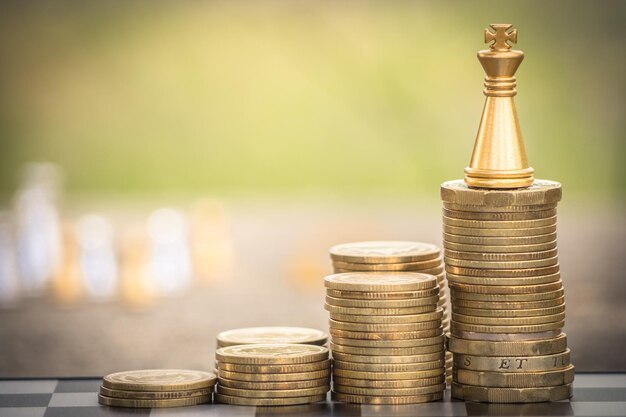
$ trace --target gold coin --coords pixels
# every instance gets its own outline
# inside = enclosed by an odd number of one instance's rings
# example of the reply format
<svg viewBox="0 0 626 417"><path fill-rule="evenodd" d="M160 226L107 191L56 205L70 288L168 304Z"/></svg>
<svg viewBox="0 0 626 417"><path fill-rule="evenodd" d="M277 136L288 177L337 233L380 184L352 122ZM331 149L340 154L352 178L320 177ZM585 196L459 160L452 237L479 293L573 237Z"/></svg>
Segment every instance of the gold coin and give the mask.
<svg viewBox="0 0 626 417"><path fill-rule="evenodd" d="M361 332L406 332L428 330L440 328L442 323L441 320L436 320L424 322L400 324L375 324L353 323L337 321L330 319L329 322L329 326L334 329Z"/></svg>
<svg viewBox="0 0 626 417"><path fill-rule="evenodd" d="M455 211L464 211L470 213L523 213L536 211L541 212L557 208L557 203L549 204L531 205L498 207L475 205L465 205L443 202L443 207L448 210Z"/></svg>
<svg viewBox="0 0 626 417"><path fill-rule="evenodd" d="M110 374L103 378L102 386L115 390L140 391L174 391L193 390L213 387L216 382L216 375L206 372L188 370L166 369L149 369L145 370L127 371Z"/></svg>
<svg viewBox="0 0 626 417"><path fill-rule="evenodd" d="M474 316L459 314L452 312L452 320L461 323L475 324L488 326L491 325L513 326L526 325L535 325L547 323L551 323L564 320L565 316L565 312L549 315L522 317L496 317Z"/></svg>
<svg viewBox="0 0 626 417"><path fill-rule="evenodd" d="M274 390L264 390L256 389L252 390L246 389L239 389L226 387L219 384L217 386L217 393L231 396L249 398L277 398L298 397L302 397L320 395L327 393L330 389L329 385L318 387L302 389Z"/></svg>
<svg viewBox="0 0 626 417"><path fill-rule="evenodd" d="M502 262L523 261L548 259L557 256L558 250L555 248L553 249L535 252L509 253L494 253L474 252L458 251L447 249L445 251L445 257L457 260L464 260L486 262Z"/></svg>
<svg viewBox="0 0 626 417"><path fill-rule="evenodd" d="M444 374L446 370L442 367L434 369L421 371L401 372L362 372L343 369L333 369L333 377L337 376L354 379L381 380L402 380L427 378L439 376Z"/></svg>
<svg viewBox="0 0 626 417"><path fill-rule="evenodd" d="M544 180L536 179L531 186L522 189L500 190L494 190L469 187L463 180L457 180L445 182L441 185L440 192L442 201L463 206L470 205L483 206L487 208L495 207L499 208L513 206L532 206L539 205L554 204L560 201L562 196L561 184L557 182Z"/></svg>
<svg viewBox="0 0 626 417"><path fill-rule="evenodd" d="M554 307L563 305L565 301L563 296L557 298L540 301L516 302L515 301L509 302L476 301L459 299L455 299L454 307L459 308L494 310L516 310L525 311L533 309L538 309Z"/></svg>
<svg viewBox="0 0 626 417"><path fill-rule="evenodd" d="M103 405L116 407L139 408L160 408L175 407L190 406L210 402L212 398L212 394L206 395L199 395L185 398L165 399L141 399L119 398L108 397L98 393L98 402Z"/></svg>
<svg viewBox="0 0 626 417"><path fill-rule="evenodd" d="M344 299L327 296L325 300L327 304L335 306L355 308L408 308L436 304L438 300L439 294L428 297L399 300L372 300Z"/></svg>
<svg viewBox="0 0 626 417"><path fill-rule="evenodd" d="M328 349L322 346L298 344L251 344L249 345L238 345L221 348L216 351L216 357L219 362L262 365L293 364L315 362L328 359Z"/></svg>
<svg viewBox="0 0 626 417"><path fill-rule="evenodd" d="M572 384L568 384L557 386L533 388L499 388L464 385L452 382L452 397L463 400L470 401L497 403L525 403L555 401L564 400L571 397L573 392Z"/></svg>
<svg viewBox="0 0 626 417"><path fill-rule="evenodd" d="M522 317L545 316L561 313L565 311L565 304L563 304L552 307L525 310L519 309L502 310L500 309L489 309L467 308L454 306L452 307L453 313L461 314L469 316L475 316L495 318L506 317Z"/></svg>
<svg viewBox="0 0 626 417"><path fill-rule="evenodd" d="M232 380L224 378L219 378L219 385L230 388L249 390L282 390L305 389L329 386L330 382L330 377L325 378L297 381L279 382L253 382L236 380Z"/></svg>
<svg viewBox="0 0 626 417"><path fill-rule="evenodd" d="M394 364L421 363L423 370L433 369L437 367L439 361L443 360L444 356L444 346L442 342L441 344L427 346L428 349L419 350L405 349L398 349L398 351L388 355L380 354L356 353L355 354L347 352L333 351L335 359L345 362L349 362L369 364Z"/></svg>
<svg viewBox="0 0 626 417"><path fill-rule="evenodd" d="M461 260L448 257L445 258L446 266L451 267L477 269L502 270L521 269L540 268L552 266L558 264L558 256L553 256L555 257L544 259L539 259L523 261L485 261Z"/></svg>
<svg viewBox="0 0 626 417"><path fill-rule="evenodd" d="M454 365L459 369L465 369L477 371L506 372L528 372L564 369L570 365L570 350L567 349L563 352L548 355L532 356L508 356L496 357L478 356L456 353L454 355Z"/></svg>
<svg viewBox="0 0 626 417"><path fill-rule="evenodd" d="M473 371L461 369L455 369L454 376L455 381L461 384L472 385L476 385L486 387L521 388L547 387L573 383L574 377L574 366L571 365L566 368L559 370L529 372L517 373L493 372Z"/></svg>
<svg viewBox="0 0 626 417"><path fill-rule="evenodd" d="M330 374L330 369L328 368L323 370L306 372L282 373L248 373L219 370L219 378L223 378L231 380L235 380L253 382L286 382L291 381L314 380L328 377Z"/></svg>
<svg viewBox="0 0 626 417"><path fill-rule="evenodd" d="M500 220L490 220L462 219L444 216L443 217L443 224L447 226L477 229L530 229L556 225L557 221L557 216L555 215L548 217L526 220L516 220L512 221Z"/></svg>
<svg viewBox="0 0 626 417"><path fill-rule="evenodd" d="M430 394L415 396L400 396L402 397L394 396L389 397L373 396L362 396L338 393L333 391L331 394L331 398L336 401L349 403L364 404L387 405L399 405L423 403L428 402L443 400L443 392L439 392Z"/></svg>
<svg viewBox="0 0 626 417"><path fill-rule="evenodd" d="M337 261L333 261L333 266L342 269L348 269L354 271L415 271L434 268L438 266L443 262L441 257L440 257L429 260L416 262L390 263L353 263Z"/></svg>
<svg viewBox="0 0 626 417"><path fill-rule="evenodd" d="M341 384L333 384L333 392L355 395L386 396L409 396L430 394L433 393L445 391L445 383L441 383L435 385L410 388L367 388L339 385Z"/></svg>
<svg viewBox="0 0 626 417"><path fill-rule="evenodd" d="M479 325L463 323L452 321L450 329L453 335L458 335L458 332L492 333L535 333L553 330L562 329L564 326L564 321L550 323L531 325L506 326L504 325L500 326L494 325Z"/></svg>
<svg viewBox="0 0 626 417"><path fill-rule="evenodd" d="M474 285L460 284L453 282L449 284L451 293L453 297L457 296L459 292L469 293L492 294L504 294L502 295L517 294L546 293L547 292L556 291L562 288L562 282L560 279L559 281L543 284L523 286L517 286L495 285L491 286L485 285Z"/></svg>
<svg viewBox="0 0 626 417"><path fill-rule="evenodd" d="M357 291L372 292L377 291L381 292L396 291L411 291L424 290L436 287L437 283L435 276L411 272L395 272L383 273L361 272L355 272L351 273L336 274L325 277L324 281L327 288L339 290Z"/></svg>
<svg viewBox="0 0 626 417"><path fill-rule="evenodd" d="M217 337L218 346L223 347L235 345L252 344L286 343L325 345L329 336L324 332L319 330L299 327L255 327L253 328L244 328L225 331L218 334Z"/></svg>
<svg viewBox="0 0 626 417"><path fill-rule="evenodd" d="M198 396L209 396L213 393L214 387L191 390L171 391L140 391L118 390L111 389L101 386L100 389L100 394L106 397L127 399L144 400L158 400L171 399L186 398Z"/></svg>
<svg viewBox="0 0 626 417"><path fill-rule="evenodd" d="M450 250L474 253L509 253L513 254L518 253L529 253L550 250L557 248L557 242L555 238L553 241L539 244L519 245L493 245L471 244L464 244L444 241L443 245L446 250Z"/></svg>
<svg viewBox="0 0 626 417"><path fill-rule="evenodd" d="M366 388L414 388L440 384L445 382L445 375L436 376L436 377L408 380L367 380L336 377L333 380L334 383L339 385Z"/></svg>
<svg viewBox="0 0 626 417"><path fill-rule="evenodd" d="M436 287L420 291L412 291L376 292L347 291L327 289L327 296L337 298L367 300L394 300L399 299L422 298L437 295L439 292L437 287Z"/></svg>
<svg viewBox="0 0 626 417"><path fill-rule="evenodd" d="M426 338L441 335L444 329L440 328L418 331L394 332L361 332L341 330L330 328L330 334L334 337L348 338L364 340L396 340L415 339Z"/></svg>
<svg viewBox="0 0 626 417"><path fill-rule="evenodd" d="M545 226L526 228L505 229L501 228L492 228L484 229L452 226L444 224L443 227L443 232L455 235L485 237L518 237L543 235L557 232L557 228L556 224Z"/></svg>
<svg viewBox="0 0 626 417"><path fill-rule="evenodd" d="M537 332L521 333L487 333L464 331L456 331L451 335L461 339L465 339L471 341L489 341L508 342L531 341L537 341L547 339L556 338L561 332L561 328Z"/></svg>
<svg viewBox="0 0 626 417"><path fill-rule="evenodd" d="M341 369L364 372L407 372L422 371L437 368L424 368L423 363L418 362L414 363L386 364L376 364L352 362L346 362L335 359L334 362L334 369ZM439 367L443 367L443 363L440 361L433 361L437 363L441 363Z"/></svg>
<svg viewBox="0 0 626 417"><path fill-rule="evenodd" d="M326 400L326 394L310 396L300 397L276 398L260 398L238 397L216 393L215 396L216 402L233 405L252 406L280 406L304 404L314 403Z"/></svg>
<svg viewBox="0 0 626 417"><path fill-rule="evenodd" d="M563 287L557 290L551 291L533 293L515 294L499 294L477 293L472 293L464 291L455 291L451 289L451 300L454 305L456 299L476 301L493 302L532 302L536 301L553 300L564 296L564 292Z"/></svg>
<svg viewBox="0 0 626 417"><path fill-rule="evenodd" d="M434 304L415 307L399 308L358 308L342 307L325 304L324 308L332 314L355 315L367 315L382 316L386 315L393 316L401 316L418 314L429 313L437 310L436 300Z"/></svg>
<svg viewBox="0 0 626 417"><path fill-rule="evenodd" d="M557 212L555 208L553 208L541 211L501 212L490 212L462 211L452 210L444 208L443 213L444 219L460 219L474 221L497 222L495 221L508 222L525 221L541 219L548 219L556 216Z"/></svg>
<svg viewBox="0 0 626 417"><path fill-rule="evenodd" d="M438 308L435 310L427 313L404 315L383 316L355 315L351 315L335 313L330 314L331 319L344 322L355 323L389 324L415 323L436 320L443 318L443 308Z"/></svg>
<svg viewBox="0 0 626 417"><path fill-rule="evenodd" d="M401 348L411 348L412 354L421 353L428 353L432 346L443 342L444 338L443 335L433 337L416 339L400 340L364 340L333 337L331 344L333 348L333 353L340 352L362 354L366 355L369 349L390 348L398 349Z"/></svg>
<svg viewBox="0 0 626 417"><path fill-rule="evenodd" d="M359 242L349 243L333 246L330 250L331 257L334 261L338 261L365 264L418 262L430 260L439 256L440 251L438 247L434 245L426 243L406 241L367 241L365 242Z"/></svg>
<svg viewBox="0 0 626 417"><path fill-rule="evenodd" d="M364 273L418 273L432 275L437 276L445 272L443 260L442 259L438 266L432 268L426 269L419 269L403 271L393 271L395 270L387 271L383 270L379 271L360 271L352 269L344 268L340 268L336 266L333 266L334 274L349 273L363 272Z"/></svg>
<svg viewBox="0 0 626 417"><path fill-rule="evenodd" d="M330 368L330 359L321 361L290 365L261 365L239 364L221 362L218 365L219 370L248 373L292 373L316 371Z"/></svg>
<svg viewBox="0 0 626 417"><path fill-rule="evenodd" d="M559 272L559 267L558 263L552 266L522 269L493 269L487 270L483 269L465 268L448 265L446 267L447 272L453 274L469 276L490 277L499 278L540 276L553 274Z"/></svg>
<svg viewBox="0 0 626 417"><path fill-rule="evenodd" d="M530 245L551 242L556 240L556 232L541 235L514 237L490 237L468 236L447 233L443 232L443 238L445 242L458 243L468 245L503 246Z"/></svg>
<svg viewBox="0 0 626 417"><path fill-rule="evenodd" d="M450 273L448 276L449 282L456 284L481 285L492 286L523 286L545 284L555 282L560 280L560 272L558 272L553 274L540 276L528 277L511 277L503 278L483 277L479 277L460 275Z"/></svg>

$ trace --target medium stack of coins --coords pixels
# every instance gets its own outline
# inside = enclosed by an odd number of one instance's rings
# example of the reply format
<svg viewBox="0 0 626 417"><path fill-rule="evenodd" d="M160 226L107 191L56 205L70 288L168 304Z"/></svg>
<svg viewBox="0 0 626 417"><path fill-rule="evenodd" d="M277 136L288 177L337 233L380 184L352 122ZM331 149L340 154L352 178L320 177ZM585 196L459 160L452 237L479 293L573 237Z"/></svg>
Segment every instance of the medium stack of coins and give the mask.
<svg viewBox="0 0 626 417"><path fill-rule="evenodd" d="M330 364L328 348L321 346L298 344L253 344L229 346L218 349L216 353L218 378L216 401L229 404L257 406L274 406L306 404L325 400L330 387Z"/></svg>
<svg viewBox="0 0 626 417"><path fill-rule="evenodd" d="M329 250L335 273L352 272L392 272L407 271L435 275L439 286L439 306L443 308L443 322L444 332L449 332L450 321L449 312L449 299L443 260L440 252L440 248L433 244L409 241L365 241L336 245ZM446 369L447 381L450 382L452 371L452 353L446 352Z"/></svg>
<svg viewBox="0 0 626 417"><path fill-rule="evenodd" d="M217 335L217 344L218 348L245 344L260 344L277 343L325 345L328 340L328 336L325 332L315 329L296 327L283 327L273 326L271 327L261 327L234 329L222 332Z"/></svg>
<svg viewBox="0 0 626 417"><path fill-rule="evenodd" d="M436 278L431 275L401 272L391 273L356 272L331 275L325 278L327 293L325 309L330 312L331 349L333 358L333 399L344 402L370 404L407 404L441 400L445 389L445 355L442 322L443 309L438 306L439 292Z"/></svg>
<svg viewBox="0 0 626 417"><path fill-rule="evenodd" d="M217 376L211 373L197 371L181 370L154 369L120 372L104 376L98 399L100 404L119 407L142 408L156 408L188 406L211 402Z"/></svg>
<svg viewBox="0 0 626 417"><path fill-rule="evenodd" d="M460 399L490 402L534 402L565 399L571 397L574 368L570 363L566 337L561 331L564 326L565 310L564 295L557 256L556 227L556 206L561 197L560 183L537 180L531 187L511 190L489 190L470 188L461 181L446 182L442 186L445 262L451 295L452 319L448 347L454 357L453 396Z"/></svg>

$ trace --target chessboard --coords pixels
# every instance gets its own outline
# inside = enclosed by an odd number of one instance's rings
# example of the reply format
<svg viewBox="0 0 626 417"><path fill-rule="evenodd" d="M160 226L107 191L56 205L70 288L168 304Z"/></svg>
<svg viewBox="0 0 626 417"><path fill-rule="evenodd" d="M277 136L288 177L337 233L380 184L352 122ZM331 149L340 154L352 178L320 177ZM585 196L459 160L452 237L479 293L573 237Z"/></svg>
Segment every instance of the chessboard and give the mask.
<svg viewBox="0 0 626 417"><path fill-rule="evenodd" d="M0 417L86 417L109 416L123 417L133 415L158 416L247 417L277 415L306 417L397 416L515 416L575 416L579 417L626 416L626 373L603 374L591 373L578 373L574 383L574 397L568 401L532 404L489 404L465 402L451 399L448 389L444 401L423 404L395 406L355 405L328 401L304 406L275 407L271 408L234 406L221 404L207 404L190 407L161 409L132 409L101 406L97 401L97 394L102 379L0 379Z"/></svg>

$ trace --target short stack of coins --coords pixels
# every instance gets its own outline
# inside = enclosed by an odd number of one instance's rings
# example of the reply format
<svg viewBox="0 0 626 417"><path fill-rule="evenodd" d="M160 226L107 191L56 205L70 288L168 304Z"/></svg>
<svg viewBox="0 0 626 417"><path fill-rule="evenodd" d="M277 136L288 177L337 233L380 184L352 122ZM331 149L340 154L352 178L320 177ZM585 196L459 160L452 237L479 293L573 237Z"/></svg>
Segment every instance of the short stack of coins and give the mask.
<svg viewBox="0 0 626 417"><path fill-rule="evenodd" d="M365 241L336 245L329 250L335 273L352 272L413 272L429 274L436 276L439 288L439 304L443 309L443 322L444 332L449 332L450 319L449 312L449 298L444 265L439 246L427 243L408 241ZM447 381L450 382L452 371L452 354L446 351L446 369Z"/></svg>
<svg viewBox="0 0 626 417"><path fill-rule="evenodd" d="M218 379L216 401L221 403L254 406L277 406L307 404L326 400L327 394L330 389L330 376L331 368L328 349L322 346L298 344L274 343L272 344L253 344L229 346L218 349L216 353Z"/></svg>
<svg viewBox="0 0 626 417"><path fill-rule="evenodd" d="M188 406L211 402L215 384L217 379L214 374L200 371L167 369L151 369L120 372L104 376L98 399L100 404L110 406L134 408L159 408Z"/></svg>
<svg viewBox="0 0 626 417"><path fill-rule="evenodd" d="M325 308L330 314L331 349L333 360L333 383L332 398L337 401L366 404L407 404L441 400L445 389L445 355L442 323L443 309L438 305L439 291L436 278L432 275L402 272L381 273L377 272L338 273L324 278L327 291Z"/></svg>
<svg viewBox="0 0 626 417"><path fill-rule="evenodd" d="M491 190L470 188L462 180L442 184L444 252L448 283L451 295L452 317L448 346L454 357L452 394L455 398L486 402L535 402L561 400L571 397L574 368L570 363L570 354L564 332L565 303L557 256L556 227L556 206L561 197L561 185L555 182L537 180L528 188L508 190Z"/></svg>
<svg viewBox="0 0 626 417"><path fill-rule="evenodd" d="M234 329L221 332L217 335L217 348L239 345L248 344L289 343L290 344L308 344L324 346L328 341L328 334L320 330L308 328L298 327L270 326L272 327L258 327Z"/></svg>

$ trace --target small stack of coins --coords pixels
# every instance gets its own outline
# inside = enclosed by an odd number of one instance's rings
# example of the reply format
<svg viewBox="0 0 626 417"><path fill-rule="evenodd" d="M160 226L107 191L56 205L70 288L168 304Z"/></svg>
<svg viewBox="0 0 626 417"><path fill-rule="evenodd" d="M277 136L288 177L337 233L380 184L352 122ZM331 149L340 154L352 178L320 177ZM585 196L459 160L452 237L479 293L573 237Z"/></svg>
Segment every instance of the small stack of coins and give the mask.
<svg viewBox="0 0 626 417"><path fill-rule="evenodd" d="M333 358L333 399L344 402L368 404L407 404L441 400L445 389L444 342L442 323L443 309L438 307L439 291L436 278L431 275L412 273L392 273L356 272L331 275L325 278L327 293L325 309L330 312L331 349Z"/></svg>
<svg viewBox="0 0 626 417"><path fill-rule="evenodd" d="M491 402L534 402L565 399L571 397L574 374L565 334L560 331L564 327L565 311L564 295L557 256L556 227L556 206L561 197L561 184L537 179L532 187L510 190L489 190L470 188L460 180L442 184L445 262L451 295L452 312L451 333L447 344L454 357L454 381L452 387L453 396L460 399Z"/></svg>
<svg viewBox="0 0 626 417"><path fill-rule="evenodd" d="M217 376L211 373L186 370L166 370L154 369L120 372L104 376L98 399L100 404L119 407L142 408L156 408L188 406L211 402Z"/></svg>
<svg viewBox="0 0 626 417"><path fill-rule="evenodd" d="M273 406L306 404L325 400L330 387L330 367L329 352L326 347L301 344L250 344L224 347L216 351L218 379L216 401L229 404L257 406Z"/></svg>
<svg viewBox="0 0 626 417"><path fill-rule="evenodd" d="M299 344L326 345L328 338L328 334L320 330L307 328L295 327L261 327L234 329L222 332L217 335L217 344L218 348L245 344L257 344L280 343Z"/></svg>
<svg viewBox="0 0 626 417"><path fill-rule="evenodd" d="M449 312L449 299L443 260L440 252L440 248L433 244L409 241L365 241L336 245L329 250L335 273L352 272L414 272L435 275L440 289L439 294L439 306L443 308L443 322L444 332L449 332L450 321ZM447 381L450 382L452 371L452 356L450 352L446 352L446 369Z"/></svg>

